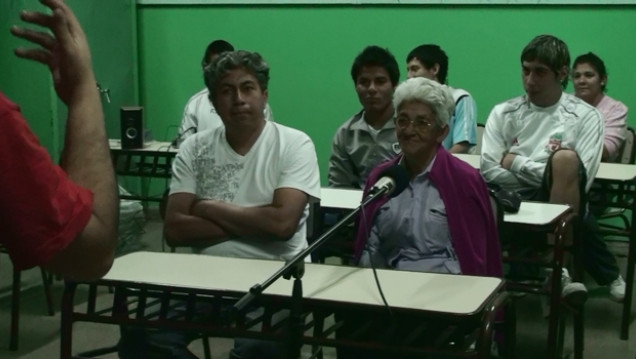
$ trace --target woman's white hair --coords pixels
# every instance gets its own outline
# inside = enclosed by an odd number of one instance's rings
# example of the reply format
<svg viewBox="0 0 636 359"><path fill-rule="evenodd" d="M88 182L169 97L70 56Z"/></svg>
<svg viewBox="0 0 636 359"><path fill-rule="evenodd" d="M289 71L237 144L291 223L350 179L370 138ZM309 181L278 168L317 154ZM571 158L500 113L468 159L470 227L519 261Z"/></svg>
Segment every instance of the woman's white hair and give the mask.
<svg viewBox="0 0 636 359"><path fill-rule="evenodd" d="M452 95L448 86L440 84L432 80L421 77L415 77L407 80L398 85L394 92L393 99L394 108L398 111L402 103L406 101L418 101L426 104L430 106L435 116L437 124L441 127L448 125L455 108L455 104Z"/></svg>

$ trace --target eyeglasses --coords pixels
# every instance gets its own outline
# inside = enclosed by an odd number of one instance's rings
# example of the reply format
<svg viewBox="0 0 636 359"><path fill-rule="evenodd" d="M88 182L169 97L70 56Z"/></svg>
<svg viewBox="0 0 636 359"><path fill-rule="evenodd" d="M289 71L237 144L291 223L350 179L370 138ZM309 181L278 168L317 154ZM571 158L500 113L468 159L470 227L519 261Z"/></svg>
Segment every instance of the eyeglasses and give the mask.
<svg viewBox="0 0 636 359"><path fill-rule="evenodd" d="M401 129L406 129L411 123L414 130L421 132L426 132L435 126L435 123L430 122L420 119L411 120L405 117L397 117L395 120L395 125Z"/></svg>

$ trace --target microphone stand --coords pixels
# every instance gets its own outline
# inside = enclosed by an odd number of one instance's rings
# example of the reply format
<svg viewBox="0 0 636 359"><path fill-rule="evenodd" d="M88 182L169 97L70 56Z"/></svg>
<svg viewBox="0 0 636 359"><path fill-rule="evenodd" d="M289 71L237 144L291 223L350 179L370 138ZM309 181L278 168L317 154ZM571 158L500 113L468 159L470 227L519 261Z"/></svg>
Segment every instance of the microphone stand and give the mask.
<svg viewBox="0 0 636 359"><path fill-rule="evenodd" d="M284 266L262 283L255 284L249 290L233 307L233 313L236 315L243 313L252 301L282 276L286 279L294 278L291 306L290 321L289 348L287 353L287 357L293 359L300 358L302 343L302 337L304 330L304 321L302 317L302 300L303 296L302 283L302 277L305 271L304 258L312 253L322 245L338 230L346 224L363 208L378 197L387 193L391 189L385 186L380 188L377 192L368 194L357 208L353 210L305 249L286 262Z"/></svg>

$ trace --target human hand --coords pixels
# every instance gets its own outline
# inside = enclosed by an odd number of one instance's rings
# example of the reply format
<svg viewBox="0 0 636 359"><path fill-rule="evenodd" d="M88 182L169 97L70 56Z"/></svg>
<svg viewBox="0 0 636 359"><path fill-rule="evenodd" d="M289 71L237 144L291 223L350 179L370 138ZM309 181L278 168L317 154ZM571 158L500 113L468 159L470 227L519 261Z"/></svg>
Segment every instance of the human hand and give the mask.
<svg viewBox="0 0 636 359"><path fill-rule="evenodd" d="M96 91L96 83L93 72L89 47L84 33L76 17L70 8L61 0L39 0L53 11L52 15L39 12L24 11L19 15L23 21L44 27L52 31L53 35L48 33L15 26L11 27L11 33L17 37L25 39L42 47L36 48L17 48L14 53L19 57L39 62L48 66L52 75L56 91L61 100L68 106L75 101L82 100L88 91Z"/></svg>
<svg viewBox="0 0 636 359"><path fill-rule="evenodd" d="M510 170L512 166L512 164L514 160L517 155L513 153L508 153L502 158L501 162L501 166L505 169Z"/></svg>

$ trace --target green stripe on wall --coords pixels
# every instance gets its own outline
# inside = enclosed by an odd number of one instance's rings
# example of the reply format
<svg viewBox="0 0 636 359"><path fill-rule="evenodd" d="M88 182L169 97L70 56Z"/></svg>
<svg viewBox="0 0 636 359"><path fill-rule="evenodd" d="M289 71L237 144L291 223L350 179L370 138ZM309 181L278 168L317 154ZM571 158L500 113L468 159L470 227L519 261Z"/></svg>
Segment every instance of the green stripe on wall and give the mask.
<svg viewBox="0 0 636 359"><path fill-rule="evenodd" d="M615 6L603 8L595 6L350 6L152 6L139 8L139 31L141 104L145 106L147 122L157 138L179 123L186 100L203 87L200 65L203 50L211 40L221 38L229 40L238 48L260 52L272 67L269 97L276 121L303 130L314 140L318 154L322 178L325 183L331 141L336 128L360 108L349 73L352 60L366 45L375 44L387 47L396 55L404 80L405 76L405 57L412 48L423 43L436 43L444 48L450 59L449 81L452 86L467 89L477 99L479 122L484 123L493 105L523 93L519 60L521 49L536 35L549 32L568 42L572 58L587 51L595 51L605 60L609 73L608 94L636 110L633 86L636 81L636 67L632 66L636 55L636 43L632 40L636 34L636 6ZM631 116L629 120L632 126L636 125L636 116Z"/></svg>

